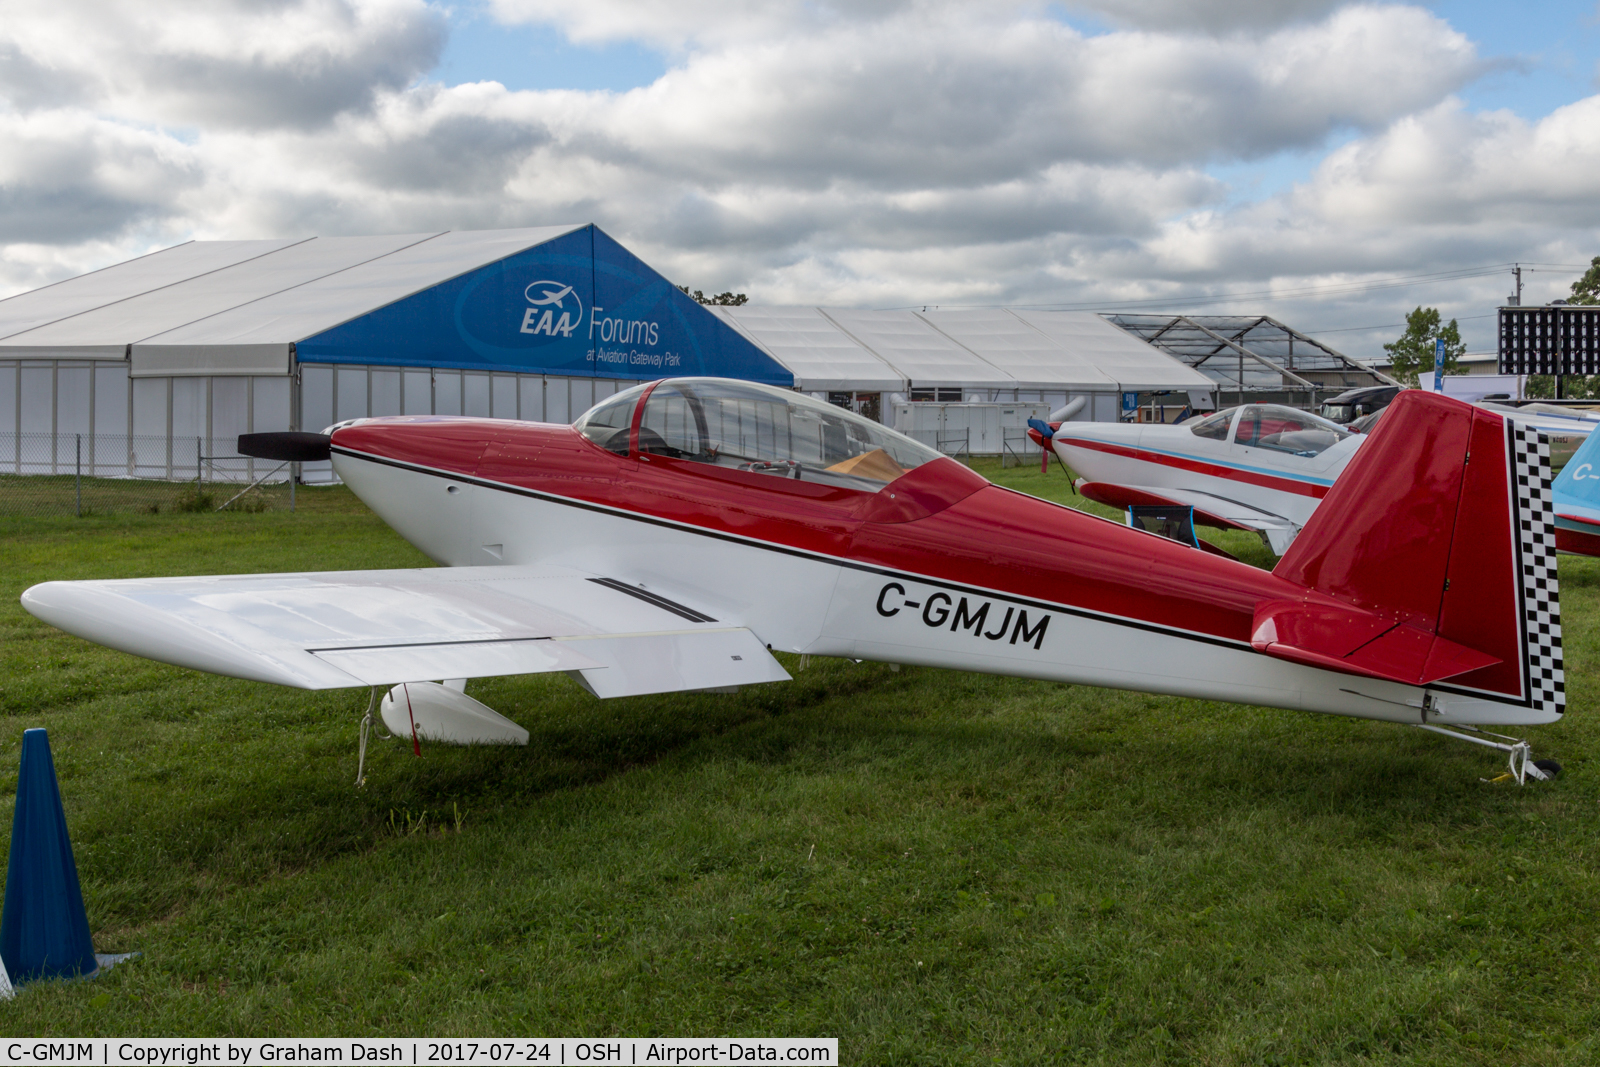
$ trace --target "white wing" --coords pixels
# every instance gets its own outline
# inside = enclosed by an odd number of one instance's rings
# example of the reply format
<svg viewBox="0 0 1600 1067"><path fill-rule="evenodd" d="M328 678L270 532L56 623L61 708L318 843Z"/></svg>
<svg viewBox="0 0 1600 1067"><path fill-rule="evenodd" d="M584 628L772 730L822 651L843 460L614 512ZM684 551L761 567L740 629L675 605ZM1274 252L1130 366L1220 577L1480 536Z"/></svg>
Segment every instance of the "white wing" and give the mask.
<svg viewBox="0 0 1600 1067"><path fill-rule="evenodd" d="M1202 492L1164 487L1160 489L1148 488L1143 491L1163 495L1179 503L1193 506L1197 512L1203 512L1265 536L1273 553L1282 556L1302 528L1290 519L1235 501Z"/></svg>
<svg viewBox="0 0 1600 1067"><path fill-rule="evenodd" d="M212 673L314 689L568 670L597 696L612 697L788 680L789 676L750 630L615 579L556 566L518 566L195 577L43 583L24 592L21 603L31 614L70 633L132 654Z"/></svg>
<svg viewBox="0 0 1600 1067"><path fill-rule="evenodd" d="M1134 487L1149 493L1165 496L1178 503L1190 505L1198 510L1252 530L1290 529L1298 531L1298 526L1289 519L1240 502L1198 491L1165 487Z"/></svg>
<svg viewBox="0 0 1600 1067"><path fill-rule="evenodd" d="M1173 503L1194 507L1197 521L1205 524L1207 518L1265 535L1274 553L1282 556L1302 528L1289 519L1237 501L1194 490L1168 487L1125 485L1107 482L1084 482L1077 487L1085 496L1114 507L1125 507L1130 503Z"/></svg>

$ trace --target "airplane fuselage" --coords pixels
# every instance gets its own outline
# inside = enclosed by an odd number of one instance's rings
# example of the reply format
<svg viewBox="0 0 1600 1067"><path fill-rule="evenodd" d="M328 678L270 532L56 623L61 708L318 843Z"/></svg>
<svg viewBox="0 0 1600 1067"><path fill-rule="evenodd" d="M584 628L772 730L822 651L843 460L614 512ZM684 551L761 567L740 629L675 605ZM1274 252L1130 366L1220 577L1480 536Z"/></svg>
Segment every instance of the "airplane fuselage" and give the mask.
<svg viewBox="0 0 1600 1067"><path fill-rule="evenodd" d="M1186 426L1124 424L1066 423L1051 441L1058 456L1087 481L1201 492L1304 527L1362 441L1354 436L1316 455L1302 456L1286 451L1198 437Z"/></svg>
<svg viewBox="0 0 1600 1067"><path fill-rule="evenodd" d="M1432 722L1545 723L1556 716L1459 687L1420 687L1317 668L1263 655L1251 646L1253 614L1264 601L1337 602L1261 570L998 486L949 459L928 461L876 493L654 455L619 455L594 445L571 426L419 417L362 421L336 430L331 455L339 476L402 536L444 565L555 563L602 573L747 628L776 650L950 668L1416 723L1426 693L1434 697Z"/></svg>

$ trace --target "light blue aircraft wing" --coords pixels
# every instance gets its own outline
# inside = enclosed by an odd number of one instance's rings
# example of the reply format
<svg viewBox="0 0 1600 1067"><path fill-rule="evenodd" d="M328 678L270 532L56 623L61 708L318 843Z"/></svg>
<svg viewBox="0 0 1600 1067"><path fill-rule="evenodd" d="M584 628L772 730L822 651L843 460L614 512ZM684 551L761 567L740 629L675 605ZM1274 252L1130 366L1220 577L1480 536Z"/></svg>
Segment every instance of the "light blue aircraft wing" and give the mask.
<svg viewBox="0 0 1600 1067"><path fill-rule="evenodd" d="M1578 515L1590 518L1600 518L1600 433L1591 433L1554 480L1552 487L1556 514Z"/></svg>

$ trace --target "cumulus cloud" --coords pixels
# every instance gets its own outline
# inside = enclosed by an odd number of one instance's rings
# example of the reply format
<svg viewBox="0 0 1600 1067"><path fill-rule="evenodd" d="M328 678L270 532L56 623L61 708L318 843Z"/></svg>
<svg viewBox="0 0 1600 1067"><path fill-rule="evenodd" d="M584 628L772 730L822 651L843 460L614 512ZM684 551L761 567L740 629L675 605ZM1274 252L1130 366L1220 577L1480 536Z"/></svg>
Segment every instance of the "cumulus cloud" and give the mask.
<svg viewBox="0 0 1600 1067"><path fill-rule="evenodd" d="M1156 233L1136 242L1102 249L1093 259L1104 292L1116 301L1158 300L1169 295L1250 293L1246 300L1198 306L1243 311L1271 307L1276 315L1306 324L1385 323L1415 304L1433 304L1464 320L1465 337L1473 350L1493 350L1493 310L1511 290L1509 272L1414 289L1364 288L1373 279L1519 260L1548 268L1525 276L1531 301L1566 296L1566 286L1600 248L1600 97L1591 96L1532 123L1505 111L1472 113L1455 98L1397 121L1378 135L1353 141L1329 153L1308 180L1279 195L1226 210L1204 208L1166 220ZM1350 349L1373 356L1385 334L1351 336Z"/></svg>
<svg viewBox="0 0 1600 1067"><path fill-rule="evenodd" d="M488 6L496 19L505 24L528 23L556 27L571 40L590 44L632 39L673 48L712 47L737 42L771 40L815 33L842 26L863 25L912 14L929 23L975 5L961 0L861 0L854 2L815 0L596 0L576 4L558 0L489 0ZM1024 0L997 0L985 7L996 21L1008 22L1018 13L1038 10L1042 5Z"/></svg>
<svg viewBox="0 0 1600 1067"><path fill-rule="evenodd" d="M118 124L100 121L76 111L43 111L13 118L0 125L0 232L8 243L72 245L157 219L169 210L174 197L202 180L196 158L180 144Z"/></svg>
<svg viewBox="0 0 1600 1067"><path fill-rule="evenodd" d="M1484 70L1474 44L1433 14L1415 6L1250 0L1080 0L1114 28L1091 33L1059 20L1045 3L891 0L846 5L799 0L611 0L492 0L495 17L590 43L628 39L669 51L669 70L652 84L627 92L509 91L494 81L448 86L429 81L449 28L442 9L417 0L177 0L154 8L92 0L13 0L0 27L0 286L20 287L188 237L288 236L597 221L666 271L702 288L740 287L760 299L868 303L1126 300L1365 271L1395 273L1453 254L1509 258L1513 242L1543 242L1561 221L1593 228L1596 104L1587 100L1536 122L1466 111L1452 95ZM1302 186L1262 201L1236 203L1210 166L1319 150L1332 138L1343 142Z"/></svg>
<svg viewBox="0 0 1600 1067"><path fill-rule="evenodd" d="M1506 111L1473 114L1455 99L1398 121L1379 135L1355 141L1331 152L1308 181L1279 196L1229 212L1199 212L1171 221L1120 264L1120 271L1137 275L1160 263L1169 277L1206 278L1375 272L1395 273L1396 265L1442 263L1446 268L1502 259L1590 258L1580 251L1600 227L1600 97L1590 97L1530 123Z"/></svg>
<svg viewBox="0 0 1600 1067"><path fill-rule="evenodd" d="M677 49L814 33L838 28L896 21L938 22L954 17L1000 23L1050 16L1054 5L1045 0L796 0L587 0L579 5L566 0L489 0L488 7L502 23L530 23L557 27L571 39L588 43L635 40ZM1316 19L1340 7L1343 0L1063 0L1065 10L1093 15L1113 25L1168 31L1176 29L1210 32L1270 28Z"/></svg>
<svg viewBox="0 0 1600 1067"><path fill-rule="evenodd" d="M1148 28L1186 28L1218 31L1279 26L1322 16L1338 7L1341 0L1065 0L1069 9L1091 12L1113 23Z"/></svg>
<svg viewBox="0 0 1600 1067"><path fill-rule="evenodd" d="M158 5L97 0L8 0L6 18L0 26L0 69L12 108L48 107L71 101L128 119L162 126L245 127L296 126L325 123L337 114L369 108L380 95L401 90L436 65L447 34L443 16L421 0L166 0Z"/></svg>
<svg viewBox="0 0 1600 1067"><path fill-rule="evenodd" d="M1045 19L998 26L960 14L938 24L900 18L695 55L651 86L617 97L574 97L562 117L573 145L597 157L641 161L704 182L751 176L803 185L826 182L840 175L894 186L931 173L950 185L999 180L1067 160L1166 167L1221 158L1246 158L1319 143L1335 129L1375 127L1433 103L1474 76L1479 65L1470 42L1417 9L1357 7L1340 12L1317 26L1288 28L1257 38L1206 40L1136 31L1089 37Z"/></svg>

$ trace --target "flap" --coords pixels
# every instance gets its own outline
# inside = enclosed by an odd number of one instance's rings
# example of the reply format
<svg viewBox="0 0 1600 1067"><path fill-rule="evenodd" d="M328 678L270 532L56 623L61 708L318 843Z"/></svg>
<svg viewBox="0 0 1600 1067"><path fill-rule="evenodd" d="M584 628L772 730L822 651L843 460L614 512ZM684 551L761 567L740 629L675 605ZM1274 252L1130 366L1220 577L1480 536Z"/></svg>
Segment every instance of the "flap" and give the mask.
<svg viewBox="0 0 1600 1067"><path fill-rule="evenodd" d="M615 579L555 566L502 566L43 583L23 593L22 605L39 619L91 641L162 662L224 675L312 689L554 671L583 671L592 688L612 695L743 684L788 678L755 635L663 594ZM594 683L594 677L614 671L627 675L614 683Z"/></svg>
<svg viewBox="0 0 1600 1067"><path fill-rule="evenodd" d="M550 639L517 640L310 650L318 659L369 685L387 685L452 678L469 678L601 668L605 665L581 654L570 646Z"/></svg>
<svg viewBox="0 0 1600 1067"><path fill-rule="evenodd" d="M597 697L608 698L748 685L789 680L790 676L752 632L743 628L683 630L676 633L622 635L610 637L560 639L552 642L591 658L605 669L582 669L574 676Z"/></svg>

